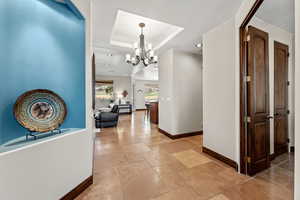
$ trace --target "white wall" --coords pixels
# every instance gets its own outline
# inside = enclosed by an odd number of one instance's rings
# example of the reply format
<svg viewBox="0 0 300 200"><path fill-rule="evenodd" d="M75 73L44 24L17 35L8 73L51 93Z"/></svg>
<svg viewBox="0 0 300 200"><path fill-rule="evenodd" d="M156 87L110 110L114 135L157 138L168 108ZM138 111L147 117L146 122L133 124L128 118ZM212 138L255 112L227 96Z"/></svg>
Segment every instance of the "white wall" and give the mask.
<svg viewBox="0 0 300 200"><path fill-rule="evenodd" d="M234 94L232 98L228 98L228 101L225 106L232 106L232 102L234 102L234 128L229 128L228 131L230 131L234 134L230 134L229 142L224 146L224 150L225 149L231 150L233 145L233 151L230 157L234 159L239 165L240 159L240 93L240 56L239 29L243 21L253 6L256 0L246 0L248 1L243 1L241 6L235 16L234 23L234 40L231 44L234 44L233 55L230 53L228 60L230 63L232 58L234 61L234 75L233 79L235 83L230 87L234 88ZM295 67L295 133L300 132L300 69L297 67ZM296 165L295 168L295 195L294 199L300 199L300 159L300 148L296 147L300 145L300 138L299 134L295 134L295 143L296 149L295 160ZM295 38L296 36L295 59L295 66L299 66L298 62L300 58L300 2L295 0L296 17L295 15L296 23L296 31ZM207 54L205 44L205 36L204 39L204 75L203 79L205 85L206 73L205 74L206 67L205 54ZM207 134L205 130L206 111L204 105L204 143L205 145L206 141ZM217 145L222 142L225 143L221 139L217 138L214 143ZM225 49L225 46L221 47L219 45L215 45L214 49L218 52L218 48L222 48ZM204 86L204 104L205 105L206 94L205 91L206 86ZM215 55L215 59L219 59L219 56L223 56L218 54L219 55ZM231 76L229 74L226 79L230 81ZM228 65L229 69L227 70L231 70L232 66ZM217 152L222 154L224 152L222 150ZM222 36L224 34L220 33L220 36ZM220 112L224 111L221 108Z"/></svg>
<svg viewBox="0 0 300 200"><path fill-rule="evenodd" d="M226 23L221 25L204 35L203 48L204 72L204 134L204 145L221 154L237 162L238 166L240 163L240 88L240 35L239 37L240 26L256 1L257 0L246 0L248 1L243 1L234 18ZM220 74L219 78L223 84L221 87L226 87L226 91L219 91L224 93L228 91L231 95L226 96L225 101L217 94L215 94L210 97L206 97L207 85L207 81L211 75L206 75L206 70L211 71L207 65L207 62L216 69L218 65L223 66L225 63L227 67L227 71L215 72ZM213 106L209 100L213 100L214 96L222 102L223 107L218 107L218 113L224 113L229 112L227 119L221 114L222 117L218 117L220 124L216 123L221 128L216 128L212 127L216 111L210 110ZM221 131L221 133L216 133L209 136L210 130L217 131ZM226 138L226 142L219 142ZM220 136L216 134L223 134L220 140ZM205 41L208 39L209 42Z"/></svg>
<svg viewBox="0 0 300 200"><path fill-rule="evenodd" d="M91 28L90 24L91 14L90 10L91 6L90 1L86 0L71 0L85 17L86 27L86 129L78 132L58 137L57 138L16 150L16 151L0 154L0 189L1 199L7 199L16 200L23 199L38 200L43 199L48 200L59 199L73 189L90 176L92 175L93 157L93 139L94 137L93 130L92 89L91 56Z"/></svg>
<svg viewBox="0 0 300 200"><path fill-rule="evenodd" d="M75 132L65 135L19 149L15 151L0 154L0 189L1 199L14 200L42 200L55 200L59 199L73 189L92 174L92 167L91 134L85 130Z"/></svg>
<svg viewBox="0 0 300 200"><path fill-rule="evenodd" d="M145 80L154 81L158 81L158 68L156 68L153 64L146 67L146 68L142 66L142 69L141 69L136 73L135 73L131 76L136 80ZM137 66L139 67L141 68L141 66Z"/></svg>
<svg viewBox="0 0 300 200"><path fill-rule="evenodd" d="M295 20L296 25L295 36L295 66L295 78L295 127L295 133L299 133L295 135L295 187L294 185L295 194L294 199L296 200L300 199L300 134L299 136L300 128L300 67L299 69L300 63L300 2L296 0L295 1Z"/></svg>
<svg viewBox="0 0 300 200"><path fill-rule="evenodd" d="M118 94L122 94L125 89L128 93L128 97L124 100L132 102L132 88L131 77L129 76L103 76L97 75L96 78L97 81L106 80L111 80L113 81L113 85L114 93L116 96L116 98Z"/></svg>
<svg viewBox="0 0 300 200"><path fill-rule="evenodd" d="M203 130L204 134L203 141L204 146L233 160L236 160L235 155L236 153L235 148L236 144L234 128L235 130L235 76L234 66L235 62L234 47L235 41L234 22L234 18L203 35Z"/></svg>
<svg viewBox="0 0 300 200"><path fill-rule="evenodd" d="M206 93L204 91L204 132L206 133L204 136L204 144L216 151L234 160L239 164L240 160L240 80L240 74L239 29L241 24L252 7L256 0L243 1L243 2L236 15L235 19L221 25L204 35L204 84L208 85L206 81L211 76L206 74L206 70L211 71L207 65L207 61L212 65L216 67L224 63L228 63L226 71L231 73L219 72L220 76L220 83L226 81L221 87L227 87L227 91L233 95L228 97L226 101L222 101L224 107L217 110L222 113L228 112L227 108L230 107L230 115L235 120L230 122L230 125L221 119L221 129L226 130L229 143L219 143L217 138L208 134L206 129L210 129L210 124L206 127L206 121L210 121L208 123L213 124L214 119L213 117L209 118L206 113L210 112L211 115L216 114L213 111L209 111L209 106L212 106L209 100L214 98L218 99L220 96L216 94L206 97ZM274 65L274 39L289 44L292 52L293 42L290 34L270 25L265 24L258 20L254 22L257 27L270 32L270 65ZM293 113L290 116L290 135L293 145ZM290 87L290 110L293 110L293 94L292 96L293 87ZM272 133L271 136L271 152L274 152L274 138ZM291 78L290 81L293 83L292 75L293 73L292 67L289 73ZM290 57L290 64L293 66L293 56ZM275 79L271 77L270 84L273 85ZM273 75L274 70L271 67L270 71ZM273 102L271 102L271 108L273 112ZM270 94L272 97L273 91L271 88ZM210 42L205 41L207 38ZM219 91L217 88L215 91ZM209 105L206 104L207 101Z"/></svg>
<svg viewBox="0 0 300 200"><path fill-rule="evenodd" d="M269 83L270 89L269 87L270 103L270 115L274 117L274 41L280 42L289 46L290 57L289 58L289 80L291 83L289 89L289 108L290 112L289 119L289 130L290 146L294 146L294 88L294 80L293 76L294 68L294 57L293 53L294 47L293 38L293 34L273 25L269 24L258 18L254 16L249 24L259 29L268 33L269 35ZM270 153L274 153L274 120L270 120Z"/></svg>
<svg viewBox="0 0 300 200"><path fill-rule="evenodd" d="M181 51L174 51L174 76L173 87L174 113L174 122L176 133L183 133L196 132L203 129L203 100L202 89L203 85L202 74L203 67L202 66L202 56L198 54L194 54Z"/></svg>
<svg viewBox="0 0 300 200"><path fill-rule="evenodd" d="M159 128L169 133L171 133L175 132L174 127L174 119L173 121L174 115L172 114L172 110L174 109L174 103L175 102L171 101L173 97L173 78L174 80L173 73L174 75L173 69L174 71L173 64L173 56L174 52L173 49L171 49L167 51L160 55L159 62L159 85L160 89L159 106Z"/></svg>
<svg viewBox="0 0 300 200"><path fill-rule="evenodd" d="M153 81L137 80L133 80L134 84L134 108L137 109L143 109L147 108L145 106L146 101L145 100L145 85L148 84L159 84L159 82L157 81ZM139 90L141 91L143 92L139 92Z"/></svg>
<svg viewBox="0 0 300 200"><path fill-rule="evenodd" d="M160 88L159 109L159 128L164 130L173 135L200 131L202 130L202 60L201 55L183 52L171 49L160 56L159 67L159 83Z"/></svg>

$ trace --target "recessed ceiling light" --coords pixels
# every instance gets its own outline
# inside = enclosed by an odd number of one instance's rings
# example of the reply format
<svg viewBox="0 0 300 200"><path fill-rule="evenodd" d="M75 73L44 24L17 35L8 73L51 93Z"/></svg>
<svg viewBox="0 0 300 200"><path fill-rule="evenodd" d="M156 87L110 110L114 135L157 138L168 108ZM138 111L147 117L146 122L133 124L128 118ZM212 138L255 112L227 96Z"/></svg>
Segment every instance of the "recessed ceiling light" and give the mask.
<svg viewBox="0 0 300 200"><path fill-rule="evenodd" d="M199 43L195 45L197 48L201 48L202 47L202 43Z"/></svg>

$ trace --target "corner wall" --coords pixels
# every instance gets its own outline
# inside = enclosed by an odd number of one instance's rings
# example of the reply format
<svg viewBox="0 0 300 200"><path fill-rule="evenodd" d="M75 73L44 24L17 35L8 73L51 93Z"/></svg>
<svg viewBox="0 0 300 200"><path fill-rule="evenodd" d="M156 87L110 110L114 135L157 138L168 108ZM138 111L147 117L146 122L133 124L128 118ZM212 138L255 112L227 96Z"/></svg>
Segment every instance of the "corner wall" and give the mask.
<svg viewBox="0 0 300 200"><path fill-rule="evenodd" d="M171 49L161 54L159 60L159 85L160 89L159 104L159 128L169 133L171 133L175 132L174 127L174 117L173 113L174 103L172 100L173 96L173 81L174 77L173 66L173 59L174 51L175 50Z"/></svg>
<svg viewBox="0 0 300 200"><path fill-rule="evenodd" d="M202 131L202 120L203 116L202 107L202 58L200 54L194 54L171 49L160 56L159 67L159 85L160 89L159 108L159 128L167 132L172 135Z"/></svg>
<svg viewBox="0 0 300 200"><path fill-rule="evenodd" d="M203 70L202 55L190 53L182 51L174 51L174 70L173 93L174 107L173 109L174 113L174 117L175 133L188 133L202 131L203 129L203 97L202 93L203 83Z"/></svg>
<svg viewBox="0 0 300 200"><path fill-rule="evenodd" d="M235 70L234 65L235 63L234 56L235 45L234 19L230 19L230 20L203 35L203 114L203 130L204 134L203 141L203 146L204 146L226 157L236 161L236 153L235 148L236 144L234 128L235 129Z"/></svg>
<svg viewBox="0 0 300 200"><path fill-rule="evenodd" d="M257 0L246 0L248 1L243 1L234 18L230 20L226 23L217 27L216 28L204 35L203 59L204 61L204 118L204 135L203 139L205 145L218 153L223 155L233 160L239 165L240 163L240 51L240 45L239 29L243 21L256 1ZM220 77L224 85L222 85L226 91L220 91L217 87L216 90L222 93L228 91L232 97L226 97L224 102L222 96L215 94L217 98L223 107L219 107L219 110L215 110L209 111L215 103L209 106L210 100L214 100L214 95L206 97L206 93L209 87L206 81L210 77L214 76L209 72L210 70L206 64L208 62L209 65L213 65L217 64L213 69L218 69L218 64L221 68L225 63L227 67L226 72ZM211 126L215 121L213 114L220 120L220 124L215 123L216 128ZM226 138L227 143L225 142L220 142L219 138L219 134L222 134L221 139ZM207 78L205 71L206 69L209 70ZM228 112L228 117L225 118L225 112ZM208 136L210 132L212 132L212 136ZM226 43L226 39L231 42ZM217 62L221 58L222 62ZM217 116L220 112L221 117ZM207 131L206 128L207 122L208 124ZM212 36L208 36L211 32ZM205 48L212 48L212 50L208 49ZM224 120L219 118L224 117ZM209 42L204 41L208 39ZM210 43L212 46L208 47ZM214 42L214 38L217 42ZM215 73L219 73L217 70ZM226 73L230 71L232 73ZM224 123L228 121L230 123ZM224 29L224 34L222 29ZM230 110L227 109L228 106Z"/></svg>

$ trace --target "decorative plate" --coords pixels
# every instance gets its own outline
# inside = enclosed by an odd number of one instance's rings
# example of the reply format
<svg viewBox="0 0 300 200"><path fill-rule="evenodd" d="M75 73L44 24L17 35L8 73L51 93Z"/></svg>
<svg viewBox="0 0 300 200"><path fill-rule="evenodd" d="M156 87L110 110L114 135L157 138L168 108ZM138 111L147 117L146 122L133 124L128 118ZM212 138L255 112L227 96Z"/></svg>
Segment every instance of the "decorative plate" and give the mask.
<svg viewBox="0 0 300 200"><path fill-rule="evenodd" d="M67 110L66 105L64 101L60 96L50 90L38 89L36 90L28 91L19 97L16 102L14 106L14 115L17 121L25 128L32 132L46 132L54 130L58 128L63 123L65 119L67 114Z"/></svg>

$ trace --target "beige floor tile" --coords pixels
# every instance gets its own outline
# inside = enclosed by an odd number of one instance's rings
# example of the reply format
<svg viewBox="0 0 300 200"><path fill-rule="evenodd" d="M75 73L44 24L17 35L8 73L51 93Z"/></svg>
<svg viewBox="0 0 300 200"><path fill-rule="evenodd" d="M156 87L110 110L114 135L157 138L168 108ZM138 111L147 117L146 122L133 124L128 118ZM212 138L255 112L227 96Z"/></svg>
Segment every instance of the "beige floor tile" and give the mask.
<svg viewBox="0 0 300 200"><path fill-rule="evenodd" d="M210 162L211 162L211 160L204 156L193 150L186 150L188 151L184 151L172 154L176 159L177 159L184 165L188 168L196 167L196 166Z"/></svg>
<svg viewBox="0 0 300 200"><path fill-rule="evenodd" d="M167 186L162 180L159 175L154 172L149 172L147 171L142 173L135 177L125 184L123 185L124 199L125 200L146 200L157 197L158 196L169 191Z"/></svg>
<svg viewBox="0 0 300 200"><path fill-rule="evenodd" d="M158 147L163 150L169 153L175 153L192 149L196 149L196 148L200 149L200 146L198 146L186 140L178 140L180 141L176 141L169 143L160 144Z"/></svg>
<svg viewBox="0 0 300 200"><path fill-rule="evenodd" d="M121 189L116 189L112 192L105 193L101 192L100 192L96 190L88 190L76 198L76 200L123 200L123 193Z"/></svg>
<svg viewBox="0 0 300 200"><path fill-rule="evenodd" d="M118 166L128 164L127 159L125 154L121 153L112 153L114 154L96 155L94 157L94 164L95 168L103 169L107 169Z"/></svg>
<svg viewBox="0 0 300 200"><path fill-rule="evenodd" d="M145 157L143 153L139 153L138 151L138 153L134 152L129 152L125 153L125 155L127 159L128 163L138 162L143 161L145 161Z"/></svg>
<svg viewBox="0 0 300 200"><path fill-rule="evenodd" d="M198 196L192 189L185 187L184 187L173 191L171 191L156 198L150 200L198 200Z"/></svg>
<svg viewBox="0 0 300 200"><path fill-rule="evenodd" d="M277 166L280 167L283 169L286 169L290 171L290 172L294 172L295 171L294 166L295 166L294 161L295 160L290 160L286 161L282 163L279 165Z"/></svg>
<svg viewBox="0 0 300 200"><path fill-rule="evenodd" d="M242 184L232 187L224 192L222 193L225 195L231 200L261 200L259 199L266 200L292 200L292 192L278 185L262 180L254 179L254 178Z"/></svg>
<svg viewBox="0 0 300 200"><path fill-rule="evenodd" d="M183 177L177 173L165 173L160 175L160 179L166 184L168 189L170 190L174 190L179 188L182 187L186 186L186 183Z"/></svg>
<svg viewBox="0 0 300 200"><path fill-rule="evenodd" d="M142 143L137 143L139 144L125 145L122 147L123 152L132 152L139 153L148 152L152 150L146 145Z"/></svg>
<svg viewBox="0 0 300 200"><path fill-rule="evenodd" d="M145 158L153 167L157 167L162 165L178 163L179 162L175 157L168 153L158 148L159 149L152 149L152 151L145 154Z"/></svg>
<svg viewBox="0 0 300 200"><path fill-rule="evenodd" d="M157 173L161 175L162 174L170 173L175 174L175 173L179 174L179 172L187 168L181 163L179 162L172 162L174 163L161 165L154 167L154 169Z"/></svg>
<svg viewBox="0 0 300 200"><path fill-rule="evenodd" d="M208 200L231 200L229 199L225 196L226 195L221 194L218 195L213 197Z"/></svg>
<svg viewBox="0 0 300 200"><path fill-rule="evenodd" d="M256 178L259 179L271 182L275 184L278 184L287 188L288 189L292 190L294 181L293 178L294 177L292 171L291 173L288 169L284 169L279 167L273 167L260 173L256 175Z"/></svg>
<svg viewBox="0 0 300 200"><path fill-rule="evenodd" d="M241 175L227 165L207 155L202 152L202 147L203 136L195 136L176 140L172 140L159 132L157 126L144 121L143 112L138 112L131 115L122 115L117 128L107 128L96 134L94 165L94 184L80 195L77 200L175 200L268 200L292 200L293 188L293 170L294 156L291 154L285 154L278 157L271 163L273 167L269 170L263 172L253 178Z"/></svg>
<svg viewBox="0 0 300 200"><path fill-rule="evenodd" d="M153 173L155 172L146 161L139 161L141 162L132 163L130 164L117 167L116 166L116 170L120 179L122 186L126 185L129 182L142 174L146 172Z"/></svg>

